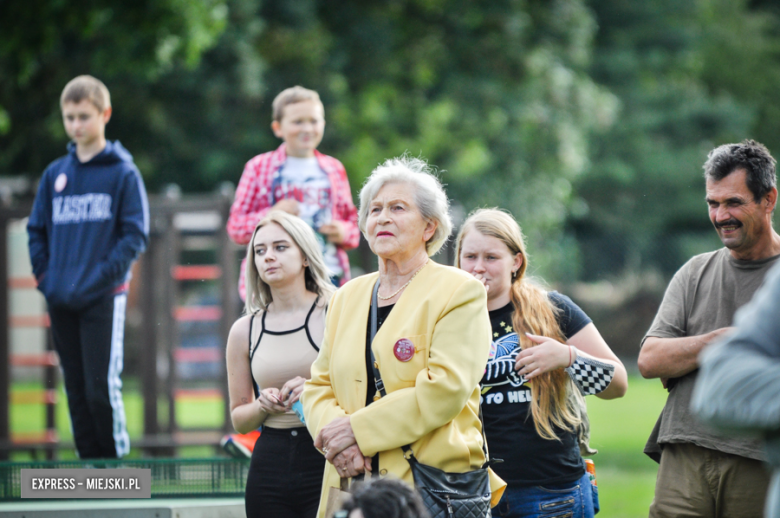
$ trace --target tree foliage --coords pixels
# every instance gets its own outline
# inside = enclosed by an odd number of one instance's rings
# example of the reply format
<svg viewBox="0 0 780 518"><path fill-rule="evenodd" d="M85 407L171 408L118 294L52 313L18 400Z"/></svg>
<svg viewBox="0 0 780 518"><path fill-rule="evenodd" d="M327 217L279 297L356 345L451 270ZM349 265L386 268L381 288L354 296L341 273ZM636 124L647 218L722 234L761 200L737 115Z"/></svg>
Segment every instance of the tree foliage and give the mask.
<svg viewBox="0 0 780 518"><path fill-rule="evenodd" d="M676 2L672 0L627 3L616 0L607 0L591 3L600 27L594 50L592 77L620 99L620 113L614 126L592 138L592 166L574 186L581 200L574 204L582 209L570 216L570 224L582 249L582 276L591 279L616 272L654 268L670 274L692 255L720 246L706 214L702 166L710 149L720 144L754 138L764 141L776 153L780 152L780 129L771 115L776 108L767 97L780 84L777 63L778 38L776 18L764 11L751 11L745 1L702 0L698 2Z"/></svg>
<svg viewBox="0 0 780 518"><path fill-rule="evenodd" d="M62 86L73 75L88 72L104 79L111 90L116 112L107 132L111 138L120 138L133 153L151 191L168 182L177 182L186 190L210 190L223 180L237 182L244 161L279 144L270 132L270 100L284 88L297 83L319 91L325 103L328 124L322 150L344 161L355 189L380 161L404 153L423 156L438 167L452 197L468 210L476 206L499 205L514 211L536 244L552 249L562 243L558 236L571 196L571 183L589 164L588 135L593 128L609 125L616 105L614 97L593 82L587 72L596 25L583 0L501 0L477 3L460 0L401 0L329 2L310 0L262 3L244 0L202 2L168 1L129 3L118 7L93 1L76 10L64 2L49 3L42 20L24 19L2 50L2 68L11 70L0 95L0 104L9 111L12 130L4 136L1 170L37 176L48 161L60 154L63 139L56 100ZM558 249L539 258L560 257L569 262L573 256Z"/></svg>
<svg viewBox="0 0 780 518"><path fill-rule="evenodd" d="M672 272L691 253L715 246L702 200L701 164L712 146L752 136L780 150L780 118L774 96L780 81L778 8L769 0L700 0L696 2L588 0L374 0L258 2L254 0L141 0L134 2L37 0L0 4L0 175L24 174L33 179L65 148L57 98L66 81L85 72L103 79L111 91L115 110L107 137L121 140L134 156L152 193L171 181L187 192L212 190L224 181L237 182L246 160L279 144L269 129L272 98L283 88L296 84L319 90L326 108L327 129L320 150L344 161L355 192L376 164L401 153L422 156L439 167L450 196L466 211L479 206L501 206L514 212L529 237L533 263L554 280L590 278L627 269L654 268Z"/></svg>
<svg viewBox="0 0 780 518"><path fill-rule="evenodd" d="M552 257L566 262L572 255L560 253L558 234L571 196L571 183L588 165L588 135L593 127L608 125L614 112L615 98L595 84L587 74L595 25L591 13L580 0L474 2L451 0L421 1L343 2L337 8L329 3L318 4L316 13L300 7L311 2L269 3L262 13L267 26L260 43L270 73L266 74L269 93L296 82L316 87L326 101L328 125L323 148L344 161L354 187L359 186L372 168L385 159L406 152L421 155L440 168L449 193L468 210L478 206L501 206L513 211L531 236L543 266L553 268Z"/></svg>
<svg viewBox="0 0 780 518"><path fill-rule="evenodd" d="M116 105L115 114L122 122L112 126L122 126L134 116L128 116L129 99L143 98L146 91L160 77L180 63L190 68L196 67L201 53L214 44L225 23L227 9L223 0L206 0L195 2L184 0L145 0L114 2L105 0L77 1L53 0L0 2L0 140L0 171L4 174L40 175L46 164L61 154L66 140L59 113L59 96L66 82L80 74L93 74L108 84Z"/></svg>

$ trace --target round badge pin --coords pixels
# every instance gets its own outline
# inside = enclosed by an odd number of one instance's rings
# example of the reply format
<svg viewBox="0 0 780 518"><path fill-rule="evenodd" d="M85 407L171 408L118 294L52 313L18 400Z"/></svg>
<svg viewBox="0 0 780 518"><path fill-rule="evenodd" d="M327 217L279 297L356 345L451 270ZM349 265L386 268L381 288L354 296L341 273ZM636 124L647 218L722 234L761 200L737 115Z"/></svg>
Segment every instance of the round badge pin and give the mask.
<svg viewBox="0 0 780 518"><path fill-rule="evenodd" d="M394 346L394 354L396 358L400 361L405 362L409 362L414 356L415 352L415 348L412 342L409 339L403 338L397 341Z"/></svg>
<svg viewBox="0 0 780 518"><path fill-rule="evenodd" d="M58 191L58 193L63 191L67 184L67 175L64 173L60 173L56 179L54 184L54 188L57 193Z"/></svg>

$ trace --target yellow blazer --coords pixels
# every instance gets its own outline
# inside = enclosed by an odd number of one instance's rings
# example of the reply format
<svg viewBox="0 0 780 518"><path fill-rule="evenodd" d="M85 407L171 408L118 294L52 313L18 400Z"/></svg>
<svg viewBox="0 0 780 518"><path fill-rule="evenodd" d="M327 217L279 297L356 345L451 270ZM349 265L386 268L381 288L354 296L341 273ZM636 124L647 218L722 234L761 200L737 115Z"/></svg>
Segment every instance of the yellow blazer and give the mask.
<svg viewBox="0 0 780 518"><path fill-rule="evenodd" d="M306 383L302 396L306 424L313 438L336 417L349 416L358 446L367 457L379 454L379 476L392 475L413 484L413 475L400 447L409 443L419 461L449 472L464 472L480 468L485 461L479 417L479 382L485 371L491 340L491 330L484 286L466 272L430 261L405 290L375 337L372 346L388 395L366 407L367 383L374 383L372 372L366 373L365 348L372 290L378 277L377 273L362 276L349 282L336 292L329 305L325 333L318 357L311 368L312 378ZM332 464L327 463L324 474L319 516L324 516L329 488L340 486L340 477ZM415 354L409 362L398 361L393 351L396 340L407 338L415 345ZM506 484L491 471L492 506L498 503Z"/></svg>

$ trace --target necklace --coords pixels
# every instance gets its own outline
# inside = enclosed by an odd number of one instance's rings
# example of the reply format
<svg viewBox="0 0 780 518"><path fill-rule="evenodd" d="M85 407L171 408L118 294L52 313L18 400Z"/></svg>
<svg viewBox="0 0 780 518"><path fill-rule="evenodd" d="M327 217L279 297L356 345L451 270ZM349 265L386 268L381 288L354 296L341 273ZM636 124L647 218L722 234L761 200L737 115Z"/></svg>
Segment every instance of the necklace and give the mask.
<svg viewBox="0 0 780 518"><path fill-rule="evenodd" d="M404 289L408 286L420 271L428 264L428 259L412 276L407 282L396 291L392 295L384 297L377 293L377 297L382 300L389 300L393 298Z"/></svg>

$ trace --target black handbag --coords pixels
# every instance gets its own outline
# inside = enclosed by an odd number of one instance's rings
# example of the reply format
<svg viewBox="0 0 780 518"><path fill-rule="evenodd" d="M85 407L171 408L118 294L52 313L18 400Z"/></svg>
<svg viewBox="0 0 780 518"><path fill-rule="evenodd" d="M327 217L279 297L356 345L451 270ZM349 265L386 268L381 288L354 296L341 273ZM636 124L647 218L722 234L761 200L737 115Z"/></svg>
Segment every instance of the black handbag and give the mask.
<svg viewBox="0 0 780 518"><path fill-rule="evenodd" d="M449 473L420 462L415 457L410 445L403 446L404 456L410 465L416 488L432 518L491 518L491 494L488 468L489 464L483 425L483 450L486 460L482 468L464 473ZM371 307L371 339L369 343L374 374L374 379L377 391L383 397L387 394L371 347L377 328L377 296L379 285L378 280L373 291ZM482 413L480 408L480 421L482 421Z"/></svg>

